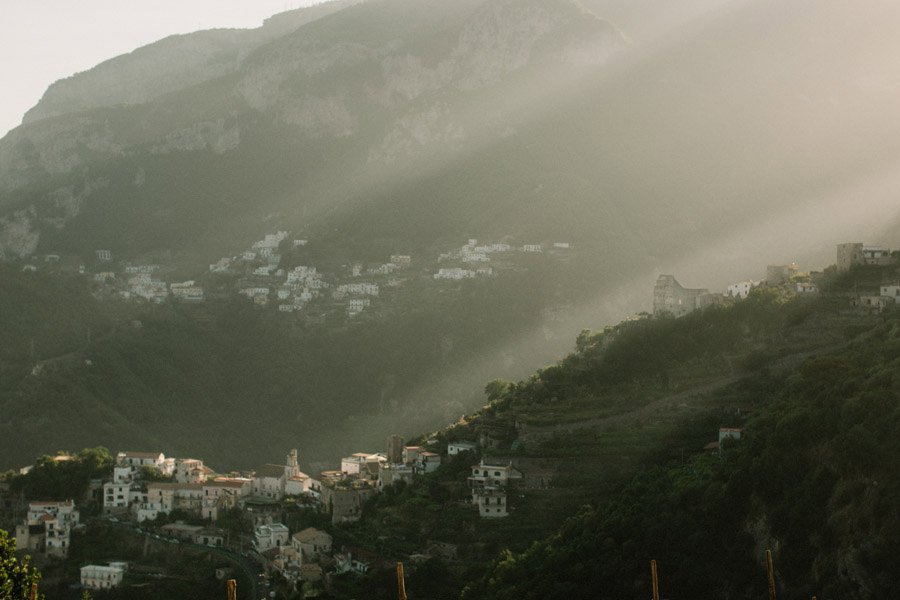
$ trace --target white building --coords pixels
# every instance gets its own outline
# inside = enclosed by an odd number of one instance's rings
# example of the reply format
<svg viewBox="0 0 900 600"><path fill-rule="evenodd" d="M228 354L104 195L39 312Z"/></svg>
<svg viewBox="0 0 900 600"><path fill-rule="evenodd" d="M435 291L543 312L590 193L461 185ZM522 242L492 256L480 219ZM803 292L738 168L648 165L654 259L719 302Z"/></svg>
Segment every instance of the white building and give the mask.
<svg viewBox="0 0 900 600"><path fill-rule="evenodd" d="M137 493L140 494L140 487L131 482L118 482L114 481L104 483L103 488L103 507L105 512L121 512L127 510L134 500L132 490L133 486L137 488Z"/></svg>
<svg viewBox="0 0 900 600"><path fill-rule="evenodd" d="M203 502L203 483L170 483L152 482L147 485L146 501L136 506L136 514L138 522L155 518L159 514L167 514L177 509L193 513L200 516Z"/></svg>
<svg viewBox="0 0 900 600"><path fill-rule="evenodd" d="M288 237L288 231L279 231L273 234L266 234L264 238L256 242L252 246L253 249L267 249L272 250L278 248L282 241Z"/></svg>
<svg viewBox="0 0 900 600"><path fill-rule="evenodd" d="M882 285L880 288L880 295L883 297L887 297L894 298L896 302L900 302L900 284L896 283L892 283L894 284Z"/></svg>
<svg viewBox="0 0 900 600"><path fill-rule="evenodd" d="M174 479L176 483L200 483L204 482L209 474L211 474L211 470L205 467L202 460L189 458L180 458L175 460L174 471Z"/></svg>
<svg viewBox="0 0 900 600"><path fill-rule="evenodd" d="M285 495L295 496L304 495L309 495L317 499L321 492L319 482L305 473L299 472L298 474L288 478L285 482Z"/></svg>
<svg viewBox="0 0 900 600"><path fill-rule="evenodd" d="M725 295L734 298L745 299L749 296L750 292L757 284L751 280L745 280L743 281L737 282L730 285L726 288Z"/></svg>
<svg viewBox="0 0 900 600"><path fill-rule="evenodd" d="M401 268L405 268L410 266L412 260L410 255L390 255L390 262L396 265Z"/></svg>
<svg viewBox="0 0 900 600"><path fill-rule="evenodd" d="M372 283L351 283L341 285L336 288L336 291L340 293L360 295L377 297L379 294L379 285Z"/></svg>
<svg viewBox="0 0 900 600"><path fill-rule="evenodd" d="M441 464L441 457L439 454L427 451L419 452L417 467L424 473L431 473L437 470Z"/></svg>
<svg viewBox="0 0 900 600"><path fill-rule="evenodd" d="M359 314L363 312L366 308L370 306L371 302L368 298L359 299L358 298L348 300L347 310L348 316L354 316Z"/></svg>
<svg viewBox="0 0 900 600"><path fill-rule="evenodd" d="M215 481L204 483L202 489L201 517L215 522L218 518L220 512L235 508L238 504L239 499L250 494L252 487L252 480L247 478L221 478Z"/></svg>
<svg viewBox="0 0 900 600"><path fill-rule="evenodd" d="M553 248L558 249L570 249L572 245L568 242L556 242L553 244Z"/></svg>
<svg viewBox="0 0 900 600"><path fill-rule="evenodd" d="M112 254L110 250L103 249L99 250L95 250L95 254L98 261L107 262L112 260Z"/></svg>
<svg viewBox="0 0 900 600"><path fill-rule="evenodd" d="M18 550L43 552L48 555L63 558L67 556L70 544L71 532L79 524L80 516L72 500L55 502L30 502L25 521L16 527L16 542Z"/></svg>
<svg viewBox="0 0 900 600"><path fill-rule="evenodd" d="M284 497L288 480L303 475L299 469L297 449L292 449L287 456L286 464L282 465L268 464L261 466L252 476L252 494L260 497L280 500Z"/></svg>
<svg viewBox="0 0 900 600"><path fill-rule="evenodd" d="M742 436L743 429L739 428L723 428L725 427L719 429L718 437L718 441L720 445L723 441L727 439L740 440Z"/></svg>
<svg viewBox="0 0 900 600"><path fill-rule="evenodd" d="M122 582L128 564L124 562L112 562L107 565L88 565L81 567L80 572L81 584L83 588L97 590L118 587Z"/></svg>
<svg viewBox="0 0 900 600"><path fill-rule="evenodd" d="M192 279L181 283L174 283L170 284L170 292L172 293L173 297L186 302L202 302L204 299L204 291L202 287L196 284Z"/></svg>
<svg viewBox="0 0 900 600"><path fill-rule="evenodd" d="M469 278L473 278L476 276L476 272L472 270L468 270L460 268L441 268L433 277L437 280L460 280Z"/></svg>
<svg viewBox="0 0 900 600"><path fill-rule="evenodd" d="M474 452L478 447L476 443L465 441L460 441L456 442L452 442L448 443L447 450L447 455L454 456L462 452L470 451Z"/></svg>
<svg viewBox="0 0 900 600"><path fill-rule="evenodd" d="M259 552L264 552L273 548L277 548L289 544L289 531L288 527L280 523L273 523L275 524L261 525L255 529L254 534L253 546Z"/></svg>
<svg viewBox="0 0 900 600"><path fill-rule="evenodd" d="M542 253L542 246L539 244L527 244L522 246L522 252L529 253Z"/></svg>
<svg viewBox="0 0 900 600"><path fill-rule="evenodd" d="M478 506L480 516L486 518L500 518L508 516L507 493L508 486L511 481L521 479L521 473L510 464L491 464L482 460L479 465L472 466L472 474L468 479L472 495L472 503Z"/></svg>

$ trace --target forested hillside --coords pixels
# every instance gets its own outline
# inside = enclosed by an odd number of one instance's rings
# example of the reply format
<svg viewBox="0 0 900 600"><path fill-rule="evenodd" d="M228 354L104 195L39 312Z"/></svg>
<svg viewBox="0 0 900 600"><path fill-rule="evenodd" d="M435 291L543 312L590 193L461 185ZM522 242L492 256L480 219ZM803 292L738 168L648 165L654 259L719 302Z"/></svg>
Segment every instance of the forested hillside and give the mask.
<svg viewBox="0 0 900 600"><path fill-rule="evenodd" d="M862 598L890 597L899 568L896 541L900 536L900 517L895 500L900 490L897 463L900 452L896 434L900 425L900 319L895 313L861 334L839 352L810 358L795 368L782 371L763 369L738 381L729 392L733 403L754 408L739 442L724 444L721 454L698 454L644 468L608 501L586 507L551 536L521 552L504 554L482 579L466 588L464 599L621 598L650 595L649 559L660 562L663 595L675 598L754 598L765 594L764 549L773 549L780 592L789 597ZM658 362L652 352L645 363L636 352L630 360L618 361L614 342L609 357L589 372L601 375L603 362L627 378ZM665 348L665 323L649 325L644 347ZM559 374L583 381L574 358ZM716 315L708 315L692 324L713 332ZM683 330L677 340L691 343L699 339ZM707 337L703 345L714 352L715 342Z"/></svg>
<svg viewBox="0 0 900 600"><path fill-rule="evenodd" d="M418 555L436 541L459 549L452 559L434 556L425 564L411 566L410 586L420 598L621 598L650 595L649 560L659 560L665 598L752 598L765 594L764 550L774 550L779 591L787 596L859 599L888 594L897 565L894 550L900 519L892 501L900 484L894 465L900 453L894 434L900 422L896 376L900 358L900 315L871 316L853 310L840 290L885 272L862 269L848 275L826 275L821 284L832 291L817 299L797 298L785 288L760 288L747 300L678 319L650 318L628 321L599 334L582 333L575 353L519 383L493 381L486 388L489 405L455 426L419 438L436 449L456 440L479 440L481 456L461 455L411 486L390 490L370 501L360 524L340 527L335 536L391 556ZM484 520L467 504L469 467L480 459L519 467L527 478L510 489L510 517ZM392 581L376 573L361 583L372 597L392 598ZM742 429L742 440L724 440L720 452L702 450L721 427Z"/></svg>
<svg viewBox="0 0 900 600"><path fill-rule="evenodd" d="M577 272L537 263L528 271L451 287L412 282L407 290L384 300L384 310L351 323L344 318L319 324L294 321L273 310L262 310L240 296L199 305L162 305L132 304L94 298L92 285L80 277L24 272L0 265L0 324L5 332L0 365L4 372L0 387L0 468L23 466L40 454L101 444L114 449L147 447L204 458L209 464L248 468L279 456L288 448L302 445L304 464L332 465L343 454L365 446L380 448L386 435L396 431L413 432L451 421L478 404L467 385L470 379L521 372L540 362L547 347L566 345L562 338L540 349L526 347L515 353L499 351L511 334L529 331L547 309L567 300L557 292L568 285ZM445 383L443 396L434 397L422 391ZM482 365L471 366L475 356L482 356Z"/></svg>

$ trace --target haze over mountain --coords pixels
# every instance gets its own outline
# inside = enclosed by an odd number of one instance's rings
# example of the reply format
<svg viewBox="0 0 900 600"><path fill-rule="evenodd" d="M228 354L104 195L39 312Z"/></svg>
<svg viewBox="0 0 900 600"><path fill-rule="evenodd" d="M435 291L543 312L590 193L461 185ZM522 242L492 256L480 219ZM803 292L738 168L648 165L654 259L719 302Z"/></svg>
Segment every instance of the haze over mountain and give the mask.
<svg viewBox="0 0 900 600"><path fill-rule="evenodd" d="M18 127L0 141L0 255L13 261L48 252L88 256L101 247L130 260L166 251L186 278L272 229L291 229L332 250L339 261L364 260L394 252L434 255L469 238L573 243L579 252L551 306L562 311L562 332L597 327L647 307L655 274L675 269L691 285L713 287L760 273L766 263L796 260L813 269L832 261L833 244L848 239L897 244L900 218L895 165L899 158L900 65L890 59L900 48L892 27L900 8L883 0L859 6L836 1L694 2L678 11L657 12L658 3L556 0L340 0L274 17L257 31L215 30L168 38L54 84ZM522 374L558 354L571 335L546 336L537 310L533 318L458 353L445 370L449 383L410 374L397 404L424 403L422 423L443 423L447 389L479 389L510 353L528 355L512 369ZM403 420L400 412L365 430L377 441ZM452 396L462 409L478 400L457 390ZM146 442L168 443L159 429ZM136 418L121 406L123 423Z"/></svg>

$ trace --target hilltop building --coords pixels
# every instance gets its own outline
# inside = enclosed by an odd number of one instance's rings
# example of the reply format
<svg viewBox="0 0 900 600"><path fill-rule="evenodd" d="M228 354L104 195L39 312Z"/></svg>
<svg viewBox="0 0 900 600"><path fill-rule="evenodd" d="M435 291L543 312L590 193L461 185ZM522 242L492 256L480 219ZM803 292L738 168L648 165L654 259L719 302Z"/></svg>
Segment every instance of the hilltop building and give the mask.
<svg viewBox="0 0 900 600"><path fill-rule="evenodd" d="M841 272L849 271L853 266L868 265L873 265L884 266L892 264L892 260L891 251L875 245L868 245L861 243L845 243L837 245L837 258L836 262L837 270Z"/></svg>
<svg viewBox="0 0 900 600"><path fill-rule="evenodd" d="M700 309L717 304L721 300L722 296L710 293L708 289L687 289L680 285L673 275L660 275L655 283L653 302L653 315L669 314L675 317L680 317Z"/></svg>
<svg viewBox="0 0 900 600"><path fill-rule="evenodd" d="M768 286L778 286L788 283L791 279L799 273L799 267L795 262L788 265L767 265L766 282Z"/></svg>
<svg viewBox="0 0 900 600"><path fill-rule="evenodd" d="M757 284L751 280L745 280L731 284L726 289L725 295L732 298L739 299L745 299L749 296L750 292Z"/></svg>

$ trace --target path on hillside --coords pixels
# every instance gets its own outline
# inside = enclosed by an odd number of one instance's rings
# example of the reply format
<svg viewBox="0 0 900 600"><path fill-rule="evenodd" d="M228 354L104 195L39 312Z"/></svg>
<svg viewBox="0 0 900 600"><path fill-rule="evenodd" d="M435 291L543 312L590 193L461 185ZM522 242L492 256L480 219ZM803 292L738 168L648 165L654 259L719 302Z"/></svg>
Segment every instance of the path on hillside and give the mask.
<svg viewBox="0 0 900 600"><path fill-rule="evenodd" d="M641 421L657 415L664 409L675 408L684 405L690 406L690 400L713 393L737 382L748 375L748 373L722 375L701 385L679 392L665 396L627 412L609 416L557 424L550 426L527 426L526 438L542 438L561 433L568 433L579 430L590 429L596 432L604 432L630 425L635 425ZM845 347L849 342L845 341L784 356L773 362L769 367L772 371L782 371L798 366L811 357L830 353Z"/></svg>

